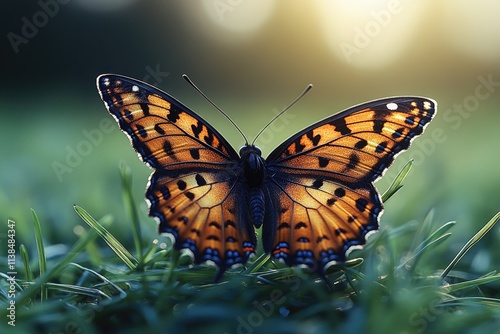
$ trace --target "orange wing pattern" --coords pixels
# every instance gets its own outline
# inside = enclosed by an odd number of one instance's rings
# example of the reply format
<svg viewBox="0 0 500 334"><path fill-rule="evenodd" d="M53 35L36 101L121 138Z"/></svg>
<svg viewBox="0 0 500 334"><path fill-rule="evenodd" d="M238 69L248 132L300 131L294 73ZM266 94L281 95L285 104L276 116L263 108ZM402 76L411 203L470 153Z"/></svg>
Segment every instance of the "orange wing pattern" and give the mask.
<svg viewBox="0 0 500 334"><path fill-rule="evenodd" d="M209 260L219 265L221 273L233 264L245 263L249 256L255 252L255 232L252 226L247 223L246 210L243 199L245 190L239 175L239 156L220 134L202 119L171 96L147 84L127 77L115 75L102 75L97 78L98 89L108 110L128 137L141 159L155 170L150 177L145 197L149 203L149 214L158 220L160 233L165 233L173 236L177 249L189 249L193 253L196 264Z"/></svg>
<svg viewBox="0 0 500 334"><path fill-rule="evenodd" d="M377 230L379 217L383 210L381 199L373 183L388 167L398 153L408 148L413 138L421 134L434 115L436 103L428 98L400 97L378 100L354 107L312 125L286 141L273 151L264 162L260 150L252 145L245 145L238 155L225 139L210 125L171 96L149 85L133 79L116 75L103 75L97 78L98 89L108 110L128 137L141 159L155 170L150 177L146 193L150 215L158 219L160 232L172 236L178 249L191 251L196 263L211 261L219 266L219 277L232 265L245 263L256 249L255 227L263 226L263 246L275 259L282 260L289 265L304 265L321 273L332 263L345 261L347 252L354 247L363 245L369 232Z"/></svg>
<svg viewBox="0 0 500 334"><path fill-rule="evenodd" d="M378 219L383 209L381 199L372 182L382 175L399 152L408 148L413 138L420 135L435 114L435 102L429 99L412 97L399 97L374 101L354 107L317 123L289 139L272 152L266 160L269 174L274 175L269 180L269 187L279 212L275 226L265 226L264 249L278 259L282 259L289 265L304 265L322 271L328 264L344 261L348 250L365 243L367 233L378 229Z"/></svg>

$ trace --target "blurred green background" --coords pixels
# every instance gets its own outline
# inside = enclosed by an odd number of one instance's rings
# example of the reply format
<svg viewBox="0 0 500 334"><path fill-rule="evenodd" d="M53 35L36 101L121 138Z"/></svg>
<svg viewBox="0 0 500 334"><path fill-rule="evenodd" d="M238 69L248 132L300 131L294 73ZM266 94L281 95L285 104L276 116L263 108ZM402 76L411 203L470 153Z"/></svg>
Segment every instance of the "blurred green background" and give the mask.
<svg viewBox="0 0 500 334"><path fill-rule="evenodd" d="M382 228L393 228L411 220L421 221L434 208L436 226L450 220L457 220L448 254L450 258L480 227L500 209L500 112L500 2L483 0L472 2L463 0L425 1L286 1L212 0L200 1L70 0L41 0L3 3L0 16L3 38L1 45L0 134L0 221L16 221L18 241L34 247L30 208L38 212L48 244L72 244L77 238L75 227L83 224L73 211L72 204L81 205L96 217L111 213L116 219L110 230L125 244L131 241L130 224L123 207L118 167L121 160L133 168L135 196L141 207L141 214L151 239L156 235L155 222L147 217L143 194L150 170L140 162L127 140L104 108L95 87L95 78L102 73L118 73L147 81L181 100L213 125L238 149L244 142L235 129L180 77L186 72L209 97L230 115L250 140L278 112L294 99L308 83L314 83L314 89L260 137L258 144L266 155L284 140L306 126L352 105L383 97L401 95L427 96L438 101L438 114L424 135L416 140L410 150L401 155L377 185L383 192L406 161L414 157L415 163L403 189L387 203L381 222ZM463 261L476 273L500 266L500 231L497 227L482 241L483 251L474 252ZM6 239L6 228L1 228L0 239Z"/></svg>

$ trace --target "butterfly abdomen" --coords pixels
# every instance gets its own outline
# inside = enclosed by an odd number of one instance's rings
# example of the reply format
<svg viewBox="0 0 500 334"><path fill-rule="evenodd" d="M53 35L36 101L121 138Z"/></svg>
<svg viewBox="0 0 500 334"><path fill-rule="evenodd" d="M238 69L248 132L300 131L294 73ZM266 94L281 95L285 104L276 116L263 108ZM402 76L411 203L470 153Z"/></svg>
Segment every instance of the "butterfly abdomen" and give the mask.
<svg viewBox="0 0 500 334"><path fill-rule="evenodd" d="M265 201L264 194L261 188L250 188L250 212L254 226L258 228L263 224L265 213Z"/></svg>
<svg viewBox="0 0 500 334"><path fill-rule="evenodd" d="M243 164L243 167L246 184L249 192L249 199L248 197L250 214L253 225L258 228L263 224L265 213L265 198L262 189L265 176L265 163L261 155L260 149L252 145L245 145L240 151L241 160Z"/></svg>

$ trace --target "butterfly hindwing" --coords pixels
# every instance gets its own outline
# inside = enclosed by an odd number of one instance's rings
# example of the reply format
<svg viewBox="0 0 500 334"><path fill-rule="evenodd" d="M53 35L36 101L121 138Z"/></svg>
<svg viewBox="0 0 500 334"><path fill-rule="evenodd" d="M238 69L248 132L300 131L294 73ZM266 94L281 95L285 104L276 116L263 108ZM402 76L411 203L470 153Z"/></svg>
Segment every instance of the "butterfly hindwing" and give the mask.
<svg viewBox="0 0 500 334"><path fill-rule="evenodd" d="M282 259L289 265L306 265L320 272L326 264L332 261L343 262L348 249L354 246L364 244L367 233L378 229L378 217L382 209L381 200L373 185L369 183L355 188L350 187L334 180L316 178L309 176L298 176L277 172L273 178L273 182L270 186L272 193L277 194L280 214L274 232L265 230L271 238L264 240L264 247L277 259Z"/></svg>
<svg viewBox="0 0 500 334"><path fill-rule="evenodd" d="M271 234L264 242L264 248L278 258L283 258L287 264L304 264L321 272L328 263L345 261L346 252L353 246L364 245L368 232L378 229L378 220L383 208L380 197L372 182L382 175L398 153L408 148L412 139L421 134L435 113L435 102L429 99L412 97L399 97L374 101L354 107L312 125L286 141L271 153L266 160L269 172L274 176L268 180L273 193L278 193L275 202L279 203L279 217L275 227L265 227Z"/></svg>
<svg viewBox="0 0 500 334"><path fill-rule="evenodd" d="M175 172L156 172L151 176L146 196L150 206L150 214L158 219L160 233L172 234L178 249L188 249L192 251L195 257L195 264L210 260L220 267L222 272L233 264L244 263L255 250L256 239L253 228L246 217L242 217L241 204L244 199L244 194L241 183L236 181L234 176L226 171L193 171L179 174Z"/></svg>
<svg viewBox="0 0 500 334"><path fill-rule="evenodd" d="M255 252L255 232L245 216L241 206L245 191L239 179L239 156L230 145L219 133L200 117L169 95L141 81L117 75L102 75L97 78L98 89L109 112L117 121L122 131L127 134L134 148L142 160L155 170L150 177L146 193L146 198L149 204L149 214L158 220L160 233L172 234L177 249L188 249L193 253L195 262L199 263L209 260L218 265L221 273L233 264L245 263L249 256Z"/></svg>

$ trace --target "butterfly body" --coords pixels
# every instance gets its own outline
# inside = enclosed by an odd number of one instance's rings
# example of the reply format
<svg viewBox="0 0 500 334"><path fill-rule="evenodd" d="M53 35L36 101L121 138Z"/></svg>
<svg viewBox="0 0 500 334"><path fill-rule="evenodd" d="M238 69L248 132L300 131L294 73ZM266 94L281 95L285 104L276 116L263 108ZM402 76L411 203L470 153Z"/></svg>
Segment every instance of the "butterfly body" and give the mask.
<svg viewBox="0 0 500 334"><path fill-rule="evenodd" d="M234 264L244 264L257 250L256 228L261 228L264 251L289 265L302 265L322 273L331 264L344 261L349 250L364 245L368 234L379 229L378 221L383 209L381 199L373 183L388 167L398 153L408 148L413 138L421 134L435 113L435 102L428 98L410 97L399 97L377 100L356 106L311 125L282 143L264 159L258 147L247 144L241 148L238 154L220 134L202 118L171 96L149 85L134 79L116 75L103 75L97 78L98 89L106 106L130 141L141 159L154 169L147 186L146 196L149 206L149 214L159 222L159 231L173 237L176 248L193 253L195 263L210 261L220 268L219 275Z"/></svg>

